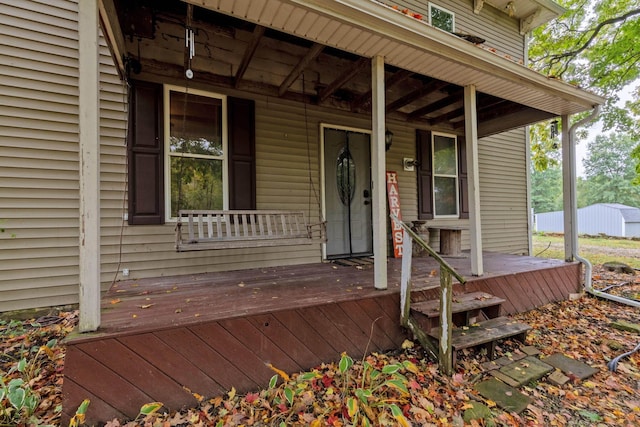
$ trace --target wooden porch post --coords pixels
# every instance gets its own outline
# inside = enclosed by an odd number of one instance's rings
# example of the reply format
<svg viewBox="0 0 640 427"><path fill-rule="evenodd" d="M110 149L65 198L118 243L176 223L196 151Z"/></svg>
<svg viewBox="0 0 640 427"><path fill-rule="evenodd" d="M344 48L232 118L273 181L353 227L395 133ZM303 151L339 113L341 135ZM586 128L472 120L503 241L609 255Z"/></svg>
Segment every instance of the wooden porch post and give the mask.
<svg viewBox="0 0 640 427"><path fill-rule="evenodd" d="M372 211L374 266L374 285L376 289L387 289L387 246L386 241L387 231L385 169L386 169L385 156L385 107L384 58L376 55L372 60L372 148L371 152L372 160Z"/></svg>
<svg viewBox="0 0 640 427"><path fill-rule="evenodd" d="M478 142L477 121L476 88L472 84L464 87L465 130L467 171L468 175L469 213L471 273L477 277L483 275L482 237L479 185Z"/></svg>
<svg viewBox="0 0 640 427"><path fill-rule="evenodd" d="M577 204L576 187L576 155L574 142L570 140L569 129L569 117L566 115L561 116L562 126L562 133L561 137L562 147L563 198L564 222L565 261L573 261L573 255L577 250L577 233L573 233L574 227L577 227L577 221L576 208Z"/></svg>
<svg viewBox="0 0 640 427"><path fill-rule="evenodd" d="M79 198L79 302L79 328L81 332L94 331L100 326L100 155L99 132L99 46L98 34L99 26L98 0L83 0L78 2L79 14L79 83Z"/></svg>

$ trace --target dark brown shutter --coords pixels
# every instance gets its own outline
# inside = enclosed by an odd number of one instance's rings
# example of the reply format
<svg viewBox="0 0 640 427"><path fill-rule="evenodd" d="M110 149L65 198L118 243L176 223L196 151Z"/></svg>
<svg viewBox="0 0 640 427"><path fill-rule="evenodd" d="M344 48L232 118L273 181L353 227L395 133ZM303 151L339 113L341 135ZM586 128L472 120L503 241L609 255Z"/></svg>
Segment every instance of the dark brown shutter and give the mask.
<svg viewBox="0 0 640 427"><path fill-rule="evenodd" d="M458 172L459 186L459 203L460 211L459 218L469 218L468 189L467 167L466 154L466 145L464 137L458 137L458 162L459 168Z"/></svg>
<svg viewBox="0 0 640 427"><path fill-rule="evenodd" d="M255 153L255 102L250 100L228 97L228 124L229 146L229 209L252 210L256 209L256 176Z"/></svg>
<svg viewBox="0 0 640 427"><path fill-rule="evenodd" d="M417 130L416 134L417 148L417 158L419 165L417 169L418 189L418 218L422 220L433 219L433 202L432 197L433 193L432 184L432 155L431 132L423 130Z"/></svg>
<svg viewBox="0 0 640 427"><path fill-rule="evenodd" d="M164 148L162 117L162 86L157 84L134 82L130 92L129 115L128 151L129 159L129 224L133 225L144 224L164 224L163 162Z"/></svg>

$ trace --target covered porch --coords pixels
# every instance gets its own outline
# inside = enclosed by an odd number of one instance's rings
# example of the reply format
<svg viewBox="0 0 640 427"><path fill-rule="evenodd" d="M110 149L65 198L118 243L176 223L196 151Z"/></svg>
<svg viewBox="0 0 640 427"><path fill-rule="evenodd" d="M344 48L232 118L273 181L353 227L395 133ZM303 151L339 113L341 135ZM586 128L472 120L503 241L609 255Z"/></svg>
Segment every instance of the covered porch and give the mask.
<svg viewBox="0 0 640 427"><path fill-rule="evenodd" d="M527 222L525 157L510 161L517 172L484 189L485 194L503 193L501 185L517 181L523 185L504 192L498 204L484 202L493 212L481 212L481 176L493 175L500 162L481 171L479 139L557 116L565 116L591 109L603 99L559 81L551 80L525 67L524 48L515 47L516 57L499 52L500 36L481 47L474 39L436 28L414 14L406 14L383 2L370 0L328 1L266 0L218 1L144 1L97 0L80 3L81 205L80 287L81 331L93 331L101 326L98 285L106 263L100 245L100 153L94 148L100 122L96 94L99 71L94 64L100 23L122 79L154 95L147 104L160 112L155 118L131 108L130 129L150 139L138 146L129 142L127 156L129 168L128 225L147 224L147 228L127 228L135 255L140 266L152 265L143 274L147 277L169 274L167 264L192 267L192 271L222 271L226 265L251 265L275 254L221 251L211 256L182 256L169 260L171 245L164 245L175 220L169 185L168 134L180 116L166 106L173 86L190 93L215 91L221 99L236 97L248 98L237 117L248 117L257 103L255 127L246 127L249 141L244 145L229 144L229 163L239 157L222 181L229 189L223 196L225 209L267 209L282 205L297 209L308 207L298 189L310 187L308 193L319 191L326 182L322 168L321 127L327 121L343 126L357 123L358 130L370 138L370 153L363 155L372 174L364 191L371 221L364 229L371 233L366 251L374 256L373 286L380 289L388 288L385 171L403 166L398 176L407 195L403 211L404 220L431 219L465 227L471 275L484 275L483 246L510 225L514 230L499 237L506 252L525 253ZM443 132L454 150L453 163L457 164L455 184L450 185L454 208L451 215L434 215L430 146L434 132ZM507 25L517 47L524 42L521 35L559 11L523 7ZM478 3L462 13L498 28L507 15ZM310 250L276 254L282 261L303 252L309 261L327 258L325 246L317 245ZM385 136L388 127L395 129L402 145L386 153ZM288 150L302 155L297 162L281 163L278 157ZM319 219L328 216L327 203L321 199ZM152 166L152 172L132 169L138 162ZM151 129L140 127L140 118L150 117ZM294 167L298 168L296 177L279 173ZM510 204L517 193L520 201L515 209ZM255 150L263 161L256 168ZM517 234L519 247L509 245ZM526 151L525 137L518 150ZM234 152L239 146L250 154ZM184 101L183 120L189 109ZM194 122L203 122L195 111Z"/></svg>
<svg viewBox="0 0 640 427"><path fill-rule="evenodd" d="M101 300L102 327L96 333L76 335L68 341L63 390L65 417L70 417L83 399L91 398L90 423L118 417L131 418L136 416L141 404L160 400L170 410L195 403L194 393L210 397L225 393L232 387L243 393L265 387L273 373L268 364L288 372L307 370L325 361L338 360L342 351L357 359L368 352L398 349L407 335L399 324L400 308L399 303L401 260L392 258L387 261L388 289L374 289L374 268L370 258L350 266L323 263L135 280L116 283ZM469 256L446 259L469 281L464 285L453 285L456 294L480 291L505 299L500 314L505 315L526 311L553 301L563 300L579 290L581 271L580 264L522 256L484 253L486 271L483 277L472 276ZM438 298L439 288L438 266L432 258L414 258L412 300L416 302Z"/></svg>

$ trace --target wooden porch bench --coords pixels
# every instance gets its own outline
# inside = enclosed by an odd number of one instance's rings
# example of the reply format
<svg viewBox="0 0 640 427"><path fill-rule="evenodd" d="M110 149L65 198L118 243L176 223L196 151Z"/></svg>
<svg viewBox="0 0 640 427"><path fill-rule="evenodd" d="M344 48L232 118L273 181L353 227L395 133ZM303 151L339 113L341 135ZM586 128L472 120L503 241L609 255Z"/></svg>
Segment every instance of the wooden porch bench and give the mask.
<svg viewBox="0 0 640 427"><path fill-rule="evenodd" d="M217 249L246 248L305 244L318 243L324 240L325 232L325 223L307 224L304 212L300 211L258 210L179 210L178 215L178 222L176 228L176 248L178 252ZM186 233L182 230L186 224Z"/></svg>

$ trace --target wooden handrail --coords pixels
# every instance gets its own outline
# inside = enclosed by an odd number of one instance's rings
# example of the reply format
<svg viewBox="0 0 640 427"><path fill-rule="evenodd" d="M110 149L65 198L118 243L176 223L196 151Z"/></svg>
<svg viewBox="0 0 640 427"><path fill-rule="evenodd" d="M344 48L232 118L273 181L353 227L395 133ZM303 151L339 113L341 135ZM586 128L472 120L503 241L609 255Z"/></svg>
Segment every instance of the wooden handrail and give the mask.
<svg viewBox="0 0 640 427"><path fill-rule="evenodd" d="M403 256L401 278L401 296L400 300L401 324L409 329L431 357L438 360L440 369L445 375L453 374L452 351L452 330L453 326L452 317L452 275L462 284L466 282L464 278L425 242L421 237L395 216L391 213L390 218L404 229L403 246ZM412 241L414 241L431 255L441 265L440 274L440 348L436 347L414 319L410 315L411 281Z"/></svg>
<svg viewBox="0 0 640 427"><path fill-rule="evenodd" d="M391 214L390 217L399 225L411 236L412 240L419 244L422 248L428 252L438 263L458 280L463 285L466 281L458 272L432 248L414 231L408 226L396 217L395 215Z"/></svg>

